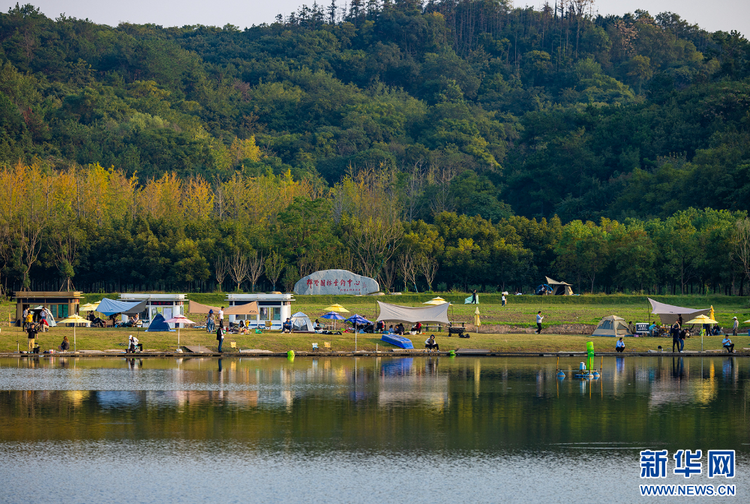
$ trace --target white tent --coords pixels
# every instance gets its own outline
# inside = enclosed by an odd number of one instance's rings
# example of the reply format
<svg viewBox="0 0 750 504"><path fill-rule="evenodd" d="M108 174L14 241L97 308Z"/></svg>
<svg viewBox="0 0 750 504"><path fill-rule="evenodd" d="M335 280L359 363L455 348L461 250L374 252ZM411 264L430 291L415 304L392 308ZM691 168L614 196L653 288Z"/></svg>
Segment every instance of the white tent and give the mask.
<svg viewBox="0 0 750 504"><path fill-rule="evenodd" d="M301 312L297 312L291 316L292 332L314 332L314 328L313 324L310 319L307 315Z"/></svg>
<svg viewBox="0 0 750 504"><path fill-rule="evenodd" d="M630 331L624 319L615 315L611 315L603 318L599 323L591 336L618 337L632 336L633 335Z"/></svg>
<svg viewBox="0 0 750 504"><path fill-rule="evenodd" d="M708 315L710 311L710 308L704 309L696 309L680 307L658 302L650 298L648 299L652 307L652 314L658 315L662 323L671 325L678 320L679 315L683 315L683 323L699 315Z"/></svg>
<svg viewBox="0 0 750 504"><path fill-rule="evenodd" d="M448 308L451 306L447 303L434 306L420 307L408 307L390 304L378 301L379 309L379 315L376 321L398 322L409 323L413 324L418 322L425 323L442 323L446 325L450 323L447 314Z"/></svg>

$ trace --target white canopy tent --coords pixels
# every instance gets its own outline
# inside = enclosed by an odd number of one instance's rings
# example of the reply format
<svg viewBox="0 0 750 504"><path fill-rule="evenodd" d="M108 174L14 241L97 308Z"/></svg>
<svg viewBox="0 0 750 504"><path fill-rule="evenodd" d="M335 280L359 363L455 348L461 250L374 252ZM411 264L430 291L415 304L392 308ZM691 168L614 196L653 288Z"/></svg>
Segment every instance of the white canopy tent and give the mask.
<svg viewBox="0 0 750 504"><path fill-rule="evenodd" d="M446 313L451 305L447 303L434 306L420 307L408 307L390 304L378 301L379 309L379 315L376 321L398 322L414 324L418 322L425 323L442 323L448 325L450 322Z"/></svg>
<svg viewBox="0 0 750 504"><path fill-rule="evenodd" d="M671 325L678 320L679 315L683 315L683 322L693 318L699 315L708 315L710 311L710 308L702 309L694 309L670 305L656 301L650 298L648 298L652 308L652 314L658 315L662 323Z"/></svg>

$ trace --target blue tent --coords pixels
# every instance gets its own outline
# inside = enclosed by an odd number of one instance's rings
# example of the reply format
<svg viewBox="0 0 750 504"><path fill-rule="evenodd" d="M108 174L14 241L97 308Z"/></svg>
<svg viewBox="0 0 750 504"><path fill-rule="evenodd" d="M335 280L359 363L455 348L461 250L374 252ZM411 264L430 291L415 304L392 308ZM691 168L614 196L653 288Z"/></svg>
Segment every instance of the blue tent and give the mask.
<svg viewBox="0 0 750 504"><path fill-rule="evenodd" d="M157 314L153 319L150 324L146 332L164 332L168 331L170 332L174 332L174 329L171 329L165 320L162 314Z"/></svg>

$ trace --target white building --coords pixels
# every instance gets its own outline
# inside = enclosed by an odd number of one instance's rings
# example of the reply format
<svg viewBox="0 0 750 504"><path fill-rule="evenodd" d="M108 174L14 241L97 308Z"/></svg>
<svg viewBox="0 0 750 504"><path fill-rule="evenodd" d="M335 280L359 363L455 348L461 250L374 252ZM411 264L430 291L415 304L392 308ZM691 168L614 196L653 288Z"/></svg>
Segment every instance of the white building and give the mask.
<svg viewBox="0 0 750 504"><path fill-rule="evenodd" d="M140 315L144 325L148 325L158 312L167 320L177 315L185 315L185 306L187 299L185 294L157 294L135 293L125 293L120 295L120 301L139 302L145 300L147 301L146 309ZM175 324L169 324L171 328Z"/></svg>
<svg viewBox="0 0 750 504"><path fill-rule="evenodd" d="M277 330L281 330L283 322L292 315L291 305L294 300L292 294L275 293L271 294L257 293L259 294L228 294L225 301L227 306L232 306L241 305L255 301L258 303L258 315L227 315L228 322L237 322L241 320L247 321L251 327L259 326Z"/></svg>

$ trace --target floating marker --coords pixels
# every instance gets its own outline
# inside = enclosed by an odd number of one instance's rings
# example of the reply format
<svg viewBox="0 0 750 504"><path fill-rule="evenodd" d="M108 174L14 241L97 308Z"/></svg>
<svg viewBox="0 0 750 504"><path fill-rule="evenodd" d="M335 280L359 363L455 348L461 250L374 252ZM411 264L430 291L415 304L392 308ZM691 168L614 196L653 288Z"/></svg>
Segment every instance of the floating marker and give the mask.
<svg viewBox="0 0 750 504"><path fill-rule="evenodd" d="M586 349L587 347L588 363L588 369L590 370L594 368L594 357L595 355L594 350L594 346L593 342L587 342Z"/></svg>

